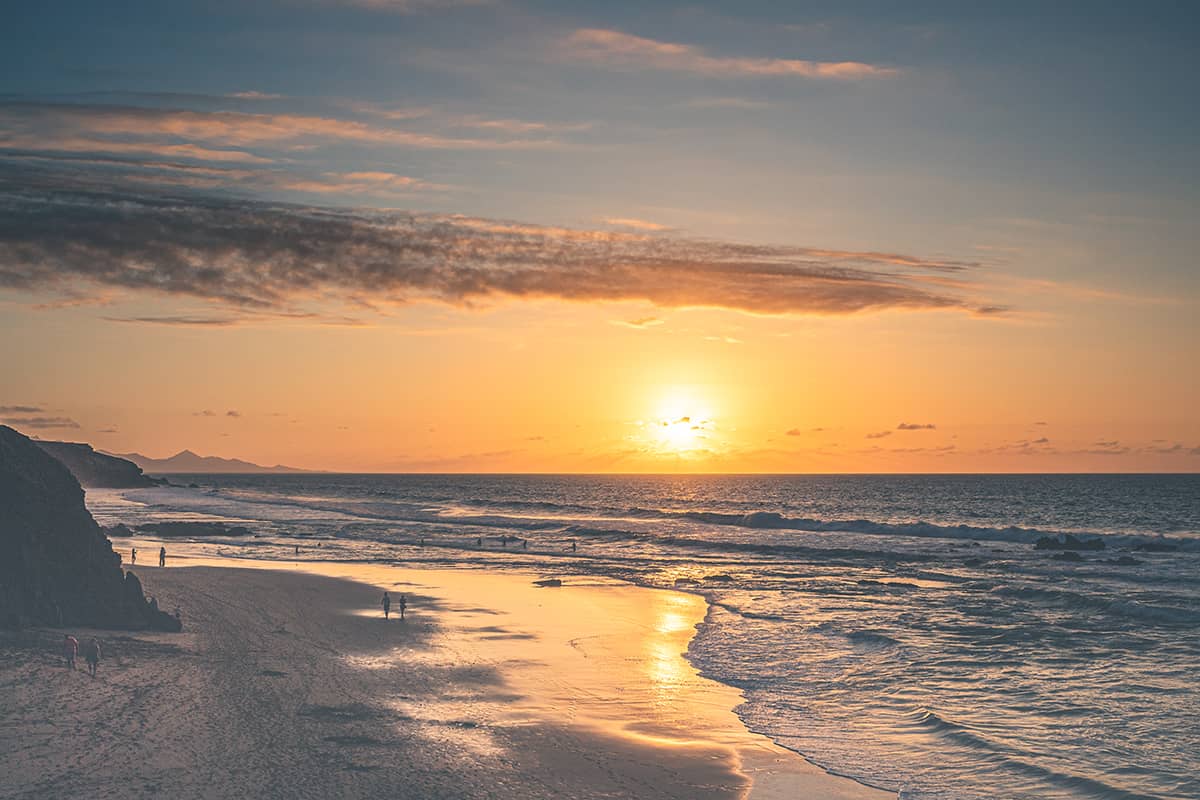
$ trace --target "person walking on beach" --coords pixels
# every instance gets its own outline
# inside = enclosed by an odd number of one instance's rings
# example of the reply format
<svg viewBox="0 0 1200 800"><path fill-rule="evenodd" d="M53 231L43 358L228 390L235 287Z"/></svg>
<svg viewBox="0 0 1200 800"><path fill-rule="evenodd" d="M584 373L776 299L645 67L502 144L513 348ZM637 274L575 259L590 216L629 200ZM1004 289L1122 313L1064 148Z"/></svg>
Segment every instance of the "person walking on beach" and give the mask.
<svg viewBox="0 0 1200 800"><path fill-rule="evenodd" d="M389 616L391 601L389 593L385 591L382 598L382 606L385 617L386 621Z"/></svg>
<svg viewBox="0 0 1200 800"><path fill-rule="evenodd" d="M85 647L84 651L85 661L87 662L88 672L91 677L95 678L101 654L101 647L99 642L96 638L92 638Z"/></svg>
<svg viewBox="0 0 1200 800"><path fill-rule="evenodd" d="M398 605L401 621L405 621L405 613L407 604L406 595L401 594Z"/></svg>
<svg viewBox="0 0 1200 800"><path fill-rule="evenodd" d="M165 547L160 547L159 556L159 567L165 567L166 557L166 552Z"/></svg>
<svg viewBox="0 0 1200 800"><path fill-rule="evenodd" d="M63 653L66 663L67 668L72 670L76 669L76 658L79 646L78 640L74 637L68 634L64 634L63 649Z"/></svg>
<svg viewBox="0 0 1200 800"><path fill-rule="evenodd" d="M136 560L137 552L136 548L131 548L131 564L136 566Z"/></svg>

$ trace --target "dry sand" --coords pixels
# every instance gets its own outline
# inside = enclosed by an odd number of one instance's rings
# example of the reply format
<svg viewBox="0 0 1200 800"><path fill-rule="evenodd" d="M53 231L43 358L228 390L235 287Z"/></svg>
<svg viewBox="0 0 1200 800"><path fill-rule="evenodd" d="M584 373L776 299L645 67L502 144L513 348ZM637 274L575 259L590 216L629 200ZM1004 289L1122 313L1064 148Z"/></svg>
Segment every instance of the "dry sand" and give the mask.
<svg viewBox="0 0 1200 800"><path fill-rule="evenodd" d="M62 632L45 630L0 637L0 798L93 797L330 798L334 797L465 798L661 798L668 800L811 798L882 800L891 796L830 775L744 729L732 711L738 693L699 676L681 655L705 607L700 597L621 584L572 582L559 589L536 589L527 576L466 570L415 570L392 566L309 563L300 571L201 566L138 569L139 576L164 609L183 608L184 634L98 632L105 650L97 679L64 668L58 653ZM409 595L409 619L383 621L379 610L380 588Z"/></svg>

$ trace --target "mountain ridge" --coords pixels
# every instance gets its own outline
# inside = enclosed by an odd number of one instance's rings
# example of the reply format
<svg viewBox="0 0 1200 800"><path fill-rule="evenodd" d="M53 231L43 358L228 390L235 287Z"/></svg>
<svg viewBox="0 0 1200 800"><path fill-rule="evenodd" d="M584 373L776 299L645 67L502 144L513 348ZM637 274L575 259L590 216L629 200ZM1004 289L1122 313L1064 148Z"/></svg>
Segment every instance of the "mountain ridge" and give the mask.
<svg viewBox="0 0 1200 800"><path fill-rule="evenodd" d="M156 459L139 453L105 453L108 455L127 460L134 463L146 473L157 474L217 473L230 474L285 474L310 472L308 470L277 464L273 466L266 466L235 458L225 458L214 456L202 456L189 449L185 449L167 458Z"/></svg>

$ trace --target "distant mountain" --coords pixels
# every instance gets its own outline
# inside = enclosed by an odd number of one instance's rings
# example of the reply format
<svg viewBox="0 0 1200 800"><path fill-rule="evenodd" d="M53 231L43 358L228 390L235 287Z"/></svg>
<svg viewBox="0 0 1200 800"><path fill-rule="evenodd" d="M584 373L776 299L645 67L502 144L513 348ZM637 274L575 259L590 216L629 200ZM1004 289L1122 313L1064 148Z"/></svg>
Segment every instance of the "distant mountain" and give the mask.
<svg viewBox="0 0 1200 800"><path fill-rule="evenodd" d="M83 487L96 488L134 488L156 486L159 482L143 474L143 470L130 460L96 451L88 444L80 443L34 440L32 443L66 466L75 478Z"/></svg>
<svg viewBox="0 0 1200 800"><path fill-rule="evenodd" d="M298 473L308 471L282 465L264 466L237 459L228 459L211 456L201 456L189 450L184 450L168 458L162 459L151 458L138 453L110 454L132 462L146 472L152 474L187 473L223 473L227 474L242 473Z"/></svg>

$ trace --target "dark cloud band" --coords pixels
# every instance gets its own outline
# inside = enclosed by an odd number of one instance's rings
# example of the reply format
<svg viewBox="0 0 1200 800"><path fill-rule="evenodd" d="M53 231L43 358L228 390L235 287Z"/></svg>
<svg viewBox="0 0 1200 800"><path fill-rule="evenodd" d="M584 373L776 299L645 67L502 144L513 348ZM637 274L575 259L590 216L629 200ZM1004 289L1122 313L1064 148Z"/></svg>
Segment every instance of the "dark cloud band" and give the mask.
<svg viewBox="0 0 1200 800"><path fill-rule="evenodd" d="M0 287L37 292L127 289L201 298L246 312L293 313L307 302L330 301L360 304L433 300L460 305L500 298L551 298L576 301L644 300L664 307L716 307L768 314L800 313L839 314L886 309L978 311L979 306L956 294L967 284L946 274L961 273L972 265L883 253L852 253L811 248L770 247L672 236L555 228L458 216L304 207L201 194L162 195L136 190L121 192L25 175L20 182L0 171Z"/></svg>

